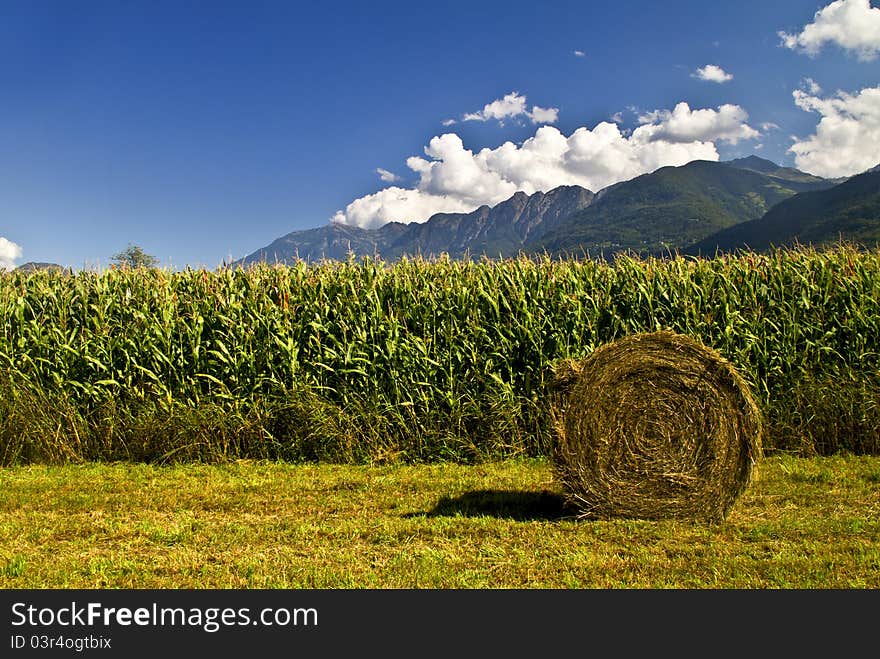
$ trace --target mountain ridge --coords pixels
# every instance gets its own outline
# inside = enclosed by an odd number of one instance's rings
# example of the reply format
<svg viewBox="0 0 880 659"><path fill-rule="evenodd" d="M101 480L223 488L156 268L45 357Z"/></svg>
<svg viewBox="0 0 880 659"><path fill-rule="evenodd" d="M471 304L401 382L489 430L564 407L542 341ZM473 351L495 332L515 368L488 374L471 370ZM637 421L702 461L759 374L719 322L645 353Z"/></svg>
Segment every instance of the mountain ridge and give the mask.
<svg viewBox="0 0 880 659"><path fill-rule="evenodd" d="M314 261L329 259L343 260L350 255L378 257L389 260L409 256L435 257L445 253L454 258L508 255L521 249L526 238L541 235L578 210L590 204L594 196L592 192L579 186L559 186L545 193L539 191L530 196L520 191L493 207L484 205L468 213L437 213L422 223L388 223L377 229L364 229L334 222L318 228L292 232L253 252L236 263L244 266L261 261L285 263L297 260Z"/></svg>
<svg viewBox="0 0 880 659"><path fill-rule="evenodd" d="M772 176L750 169L715 161L695 160L681 166L666 166L602 190L590 206L574 214L541 240L525 245L532 252L545 251L554 256L582 255L605 258L623 251L651 254L692 244L724 228L760 217L773 205L804 190L828 187L826 180L806 175L794 185L777 175Z"/></svg>
<svg viewBox="0 0 880 659"><path fill-rule="evenodd" d="M14 271L29 273L39 271L55 271L62 272L68 270L68 269L56 263L44 262L38 262L30 261L16 267Z"/></svg>
<svg viewBox="0 0 880 659"><path fill-rule="evenodd" d="M763 218L776 206L789 200L831 189L850 179L825 179L754 156L725 161L695 160L680 166L666 166L628 180L609 185L595 193L577 185L562 186L529 195L521 191L493 206L483 205L467 213L436 213L422 223L390 222L374 230L332 222L320 227L291 232L234 263L241 267L262 261L285 264L297 261L344 260L353 255L393 260L406 256L432 258L444 254L454 258L504 257L545 253L554 257L581 256L607 258L624 251L653 256L673 250L686 250L723 231Z"/></svg>
<svg viewBox="0 0 880 659"><path fill-rule="evenodd" d="M685 249L685 254L710 256L719 253L748 249L758 251L795 245L820 246L845 240L866 246L880 245L880 165L850 178L833 187L799 194L776 205L760 218L724 229Z"/></svg>

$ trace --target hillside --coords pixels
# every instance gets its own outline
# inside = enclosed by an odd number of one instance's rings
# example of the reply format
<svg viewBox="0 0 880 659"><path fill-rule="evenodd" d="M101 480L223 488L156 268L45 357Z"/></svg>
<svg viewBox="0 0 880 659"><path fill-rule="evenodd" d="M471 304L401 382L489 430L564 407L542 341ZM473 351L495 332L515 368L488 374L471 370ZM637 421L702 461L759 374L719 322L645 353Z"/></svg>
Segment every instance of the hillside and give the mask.
<svg viewBox="0 0 880 659"><path fill-rule="evenodd" d="M59 264L43 262L27 262L15 268L16 271L23 272L33 272L42 270L57 271L63 271L66 269Z"/></svg>
<svg viewBox="0 0 880 659"><path fill-rule="evenodd" d="M331 223L317 228L292 232L278 239L238 261L236 265L248 265L263 261L271 264L280 263L290 263L298 260L319 261L326 259L337 260L345 260L349 254L373 256L383 253L393 241L406 230L406 225L398 223L389 223L377 230L368 230L337 223Z"/></svg>
<svg viewBox="0 0 880 659"><path fill-rule="evenodd" d="M630 250L642 253L657 253L669 248L688 246L724 228L761 217L770 207L798 193L795 188L826 187L825 181L804 175L805 180L796 183L774 176L724 163L705 161L694 161L679 167L666 167L607 188L599 193L591 206L573 215L541 239L527 243L526 247L533 252L546 251L554 255L569 255L608 256L619 251Z"/></svg>
<svg viewBox="0 0 880 659"><path fill-rule="evenodd" d="M454 258L487 256L494 257L516 255L528 240L538 239L555 228L574 213L590 205L594 197L593 193L579 186L561 186L546 193L538 192L531 196L519 191L509 199L493 207L483 206L469 214L437 214L424 223L412 223L385 254L389 258L397 258L404 255L436 256L444 252Z"/></svg>
<svg viewBox="0 0 880 659"><path fill-rule="evenodd" d="M782 167L771 161L753 155L747 157L724 162L729 166L756 172L763 174L777 181L782 185L798 192L817 190L831 187L846 180L846 178L836 179L826 179L788 167Z"/></svg>
<svg viewBox="0 0 880 659"><path fill-rule="evenodd" d="M797 243L817 246L843 240L870 246L880 245L880 169L875 168L865 173L850 178L844 182L826 190L801 193L775 206L761 218L722 230L688 248L685 253L711 255L719 251L726 252L747 248L759 251L775 246L785 246Z"/></svg>
<svg viewBox="0 0 880 659"><path fill-rule="evenodd" d="M261 261L273 262L314 261L325 259L343 260L351 254L358 256L377 256L389 260L408 255L436 256L445 253L455 258L476 257L485 254L494 257L512 255L520 251L527 240L539 238L577 211L586 207L593 201L594 193L579 186L561 186L546 193L540 192L530 195L520 192L493 207L484 205L470 213L437 213L423 223L390 223L372 231L333 222L318 228L290 233L245 257L237 264L246 265Z"/></svg>
<svg viewBox="0 0 880 659"><path fill-rule="evenodd" d="M317 228L292 232L238 261L239 266L261 261L278 262L341 260L353 256L376 256L388 260L419 255L430 257L446 254L454 258L507 257L522 253L549 253L555 256L609 256L621 250L652 254L687 248L724 229L762 217L773 206L800 193L828 190L835 183L755 156L726 162L694 161L683 166L667 167L606 188L595 194L579 186L564 186L530 195L520 192L493 207L485 205L469 213L439 213L422 223L390 223L372 231L334 222Z"/></svg>

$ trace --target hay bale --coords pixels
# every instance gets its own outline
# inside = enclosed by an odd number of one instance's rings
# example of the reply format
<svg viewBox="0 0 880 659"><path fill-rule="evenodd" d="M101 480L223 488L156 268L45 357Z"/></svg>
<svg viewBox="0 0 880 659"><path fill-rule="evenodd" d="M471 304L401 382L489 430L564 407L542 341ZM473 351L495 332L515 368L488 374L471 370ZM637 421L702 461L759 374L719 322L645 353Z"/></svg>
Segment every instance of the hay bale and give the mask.
<svg viewBox="0 0 880 659"><path fill-rule="evenodd" d="M580 363L563 362L557 373L557 386L562 389L553 457L555 478L564 490L569 503L579 509L582 517L599 518L621 517L651 519L675 518L721 520L749 483L754 465L761 453L761 415L746 384L734 367L714 350L686 336L666 332L633 335L600 347Z"/></svg>

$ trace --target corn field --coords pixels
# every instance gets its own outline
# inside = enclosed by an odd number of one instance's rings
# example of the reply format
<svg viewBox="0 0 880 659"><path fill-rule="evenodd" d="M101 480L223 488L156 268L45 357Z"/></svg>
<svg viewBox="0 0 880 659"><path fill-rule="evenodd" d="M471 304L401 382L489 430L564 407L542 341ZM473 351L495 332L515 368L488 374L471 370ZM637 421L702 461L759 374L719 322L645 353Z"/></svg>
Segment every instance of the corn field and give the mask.
<svg viewBox="0 0 880 659"><path fill-rule="evenodd" d="M803 249L702 260L679 258L642 260L622 256L612 263L523 258L499 261L405 260L389 264L370 260L237 269L168 271L152 269L0 274L0 464L81 460L212 460L245 457L293 460L373 461L396 460L477 460L491 456L544 455L552 439L549 417L554 363L587 355L601 344L635 332L668 329L698 338L731 360L750 383L769 420L769 448L824 453L845 450L877 453L880 395L880 252L841 247L821 252Z"/></svg>

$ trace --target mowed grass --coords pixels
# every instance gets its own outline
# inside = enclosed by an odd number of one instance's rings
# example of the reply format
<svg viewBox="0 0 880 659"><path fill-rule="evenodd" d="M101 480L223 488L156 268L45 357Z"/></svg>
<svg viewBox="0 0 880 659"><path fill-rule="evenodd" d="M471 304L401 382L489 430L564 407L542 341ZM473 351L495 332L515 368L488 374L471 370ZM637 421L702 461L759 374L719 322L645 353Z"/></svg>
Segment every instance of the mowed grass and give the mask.
<svg viewBox="0 0 880 659"><path fill-rule="evenodd" d="M541 460L513 460L474 465L448 464L365 466L239 462L217 465L98 464L12 467L0 470L0 587L9 588L870 588L880 587L880 458L865 456L803 458L779 455L763 460L752 483L724 523L711 526L678 521L580 521L571 517L554 486L550 464Z"/></svg>

